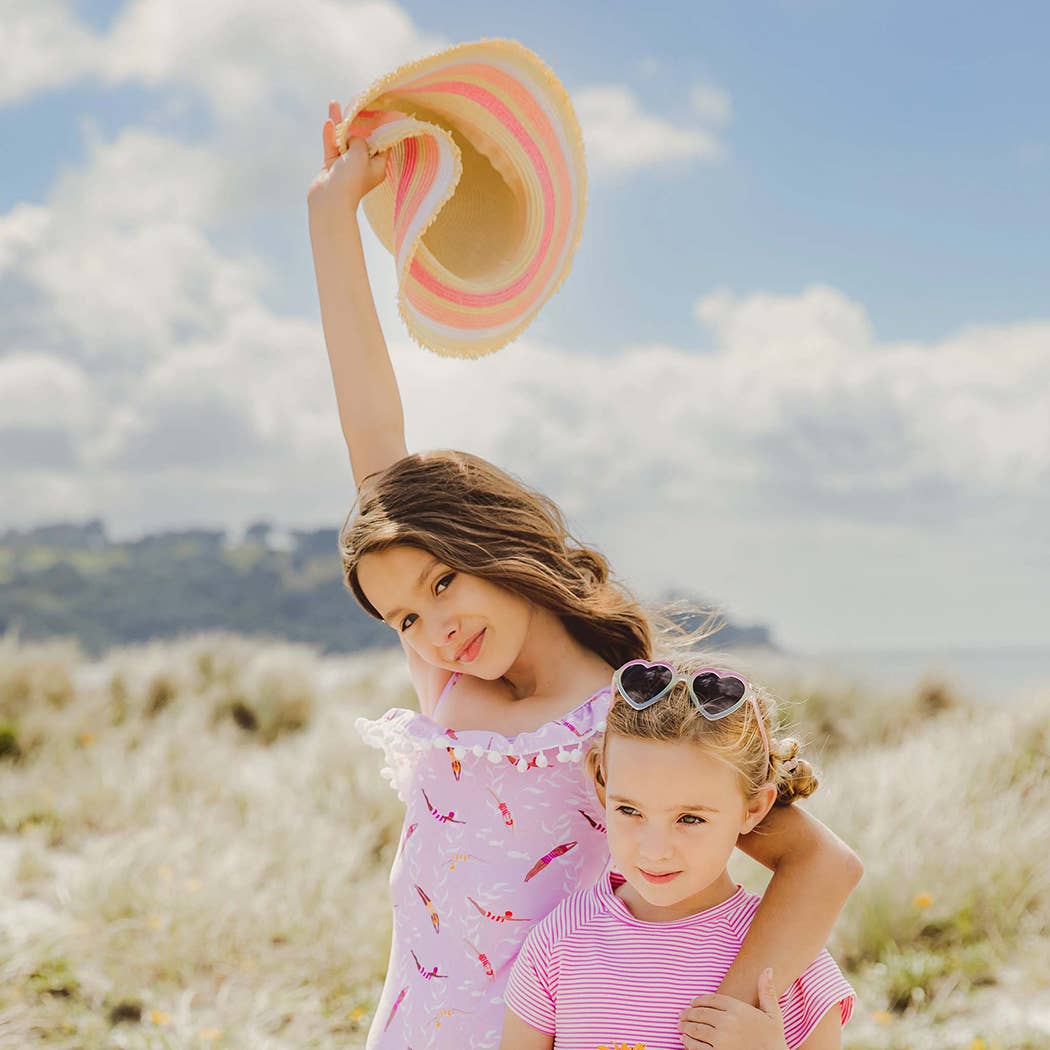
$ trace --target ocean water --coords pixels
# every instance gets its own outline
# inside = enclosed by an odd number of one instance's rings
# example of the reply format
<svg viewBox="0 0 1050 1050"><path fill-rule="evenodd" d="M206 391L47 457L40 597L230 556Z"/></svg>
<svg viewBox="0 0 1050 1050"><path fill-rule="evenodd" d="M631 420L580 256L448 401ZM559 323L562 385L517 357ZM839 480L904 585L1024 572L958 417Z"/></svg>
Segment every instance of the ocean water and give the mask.
<svg viewBox="0 0 1050 1050"><path fill-rule="evenodd" d="M1050 696L1050 646L1040 647L967 648L920 651L832 651L801 653L748 653L748 663L758 672L771 675L804 675L808 680L824 671L837 682L850 682L877 691L895 691L910 688L925 680L937 680L974 702L999 703L1022 703L1038 694Z"/></svg>

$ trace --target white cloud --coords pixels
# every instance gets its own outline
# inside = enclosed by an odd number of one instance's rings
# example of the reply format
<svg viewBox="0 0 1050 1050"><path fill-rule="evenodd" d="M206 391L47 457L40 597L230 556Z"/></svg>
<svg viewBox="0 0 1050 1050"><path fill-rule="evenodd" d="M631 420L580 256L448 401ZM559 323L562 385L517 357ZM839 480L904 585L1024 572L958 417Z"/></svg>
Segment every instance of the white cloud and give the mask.
<svg viewBox="0 0 1050 1050"><path fill-rule="evenodd" d="M16 318L23 328L32 328L31 313L46 307L46 323L62 330L65 355L92 364L98 371L135 370L150 360L167 356L186 338L227 323L231 314L257 300L265 272L256 260L232 260L223 256L201 232L186 224L161 220L124 232L103 225L74 231L54 222L23 270L20 279L32 282L34 294L28 302L15 287L9 292L0 282L0 302L10 303L9 324ZM40 344L54 346L57 337L41 334Z"/></svg>
<svg viewBox="0 0 1050 1050"><path fill-rule="evenodd" d="M784 473L800 496L853 497L843 510L860 518L880 514L907 518L911 512L930 514L939 509L942 522L963 504L972 510L997 493L1037 496L1050 475L1050 374L1050 322L975 329L930 345L878 343L863 308L827 286L813 286L798 296L753 295L738 299L723 291L698 300L696 316L712 327L728 368L746 383L739 391L742 404L768 426L766 439L771 467Z"/></svg>
<svg viewBox="0 0 1050 1050"><path fill-rule="evenodd" d="M721 158L723 150L718 140L711 132L702 128L683 126L665 117L645 111L636 95L627 86L611 84L587 87L573 93L573 102L584 136L589 171L594 174L631 172L652 167L668 161L712 161Z"/></svg>
<svg viewBox="0 0 1050 1050"><path fill-rule="evenodd" d="M0 462L5 478L5 504L7 500L7 479L13 475L31 476L41 470L72 474L77 468L79 437L89 431L98 406L94 403L88 379L75 365L47 354L14 352L0 359Z"/></svg>
<svg viewBox="0 0 1050 1050"><path fill-rule="evenodd" d="M175 5L166 0L140 0L128 4L99 39L93 75L113 83L140 82L164 89L161 112L149 119L155 126L193 95L208 104L217 128L209 142L185 143L159 130L129 126L108 140L89 120L80 125L87 147L84 162L62 168L46 206L19 205L0 219L0 277L0 331L15 343L60 352L110 376L166 358L180 346L220 332L239 312L256 308L274 274L253 251L262 226L272 226L277 241L286 225L305 237L305 191L320 161L320 131L330 95L345 87L344 103L381 71L438 47L440 40L417 33L410 19L393 3L366 3L342 7L318 0L291 10L283 1ZM229 243L254 244L241 253L219 250L220 234ZM82 67L71 67L70 76L82 75Z"/></svg>
<svg viewBox="0 0 1050 1050"><path fill-rule="evenodd" d="M0 426L29 428L59 423L65 428L79 429L91 420L96 407L92 402L89 380L85 373L73 363L48 354L16 352L0 359Z"/></svg>
<svg viewBox="0 0 1050 1050"><path fill-rule="evenodd" d="M245 120L245 140L257 142L270 138L269 120L274 116L309 113L323 123L329 91L341 84L349 97L374 78L405 61L438 48L444 40L420 33L410 18L397 4L379 1L337 5L327 0L303 0L291 6L284 0L225 0L221 3L174 4L169 0L133 0L116 20L107 38L107 58L101 74L110 82L137 82L157 85L174 84L203 93L216 117L226 125Z"/></svg>
<svg viewBox="0 0 1050 1050"><path fill-rule="evenodd" d="M40 92L59 87L98 68L100 57L98 40L90 30L78 23L71 5L60 0L5 0L0 26L0 53L4 56L0 72L0 107L23 101Z"/></svg>
<svg viewBox="0 0 1050 1050"><path fill-rule="evenodd" d="M833 288L823 285L813 285L797 296L756 293L741 301L726 289L717 289L697 300L694 306L694 315L699 322L712 330L720 347L752 358L769 353L779 354L786 345L816 361L822 358L834 358L844 352L861 350L871 345L873 336L870 322L864 308Z"/></svg>
<svg viewBox="0 0 1050 1050"><path fill-rule="evenodd" d="M138 172L159 172L164 194L176 193L169 212L190 219L195 206L206 206L227 229L277 221L289 215L288 200L304 202L306 188L321 163L320 132L331 96L346 105L378 75L446 45L442 36L421 33L398 4L381 0L339 5L327 0L303 0L291 7L285 0L225 0L221 3L130 0L105 32L93 36L66 7L48 6L46 18L35 12L33 0L16 12L11 32L28 48L26 63L55 70L46 82L21 75L7 102L24 102L36 91L90 78L112 86L138 84L157 91L155 110L145 118L154 130L128 129L121 150L115 143L109 151L114 170L110 185L82 195L104 207L123 191L122 166L136 163L135 148L141 144L146 152L137 161ZM187 144L178 148L185 180L164 176L168 164L158 152L170 138L166 128L184 112L204 104L215 135L194 152ZM85 42L72 60L72 45L56 53L44 21ZM146 204L151 189L145 179L137 178L137 196L123 211L126 216L135 203ZM98 136L87 126L88 139Z"/></svg>
<svg viewBox="0 0 1050 1050"><path fill-rule="evenodd" d="M720 126L727 124L732 116L732 102L729 93L725 90L714 85L706 83L699 83L694 86L690 93L690 104L693 111L702 120L713 125Z"/></svg>
<svg viewBox="0 0 1050 1050"><path fill-rule="evenodd" d="M225 0L221 3L129 0L105 33L96 33L77 19L75 6L57 0L8 0L0 30L6 62L0 78L0 105L24 101L40 91L91 76L109 84L138 83L154 87L172 87L204 97L221 124L245 123L244 140L260 141L271 117L308 111L323 119L331 86L342 84L351 95L377 76L404 61L441 47L443 38L421 34L398 4L381 0L339 5L327 0L303 0L292 6L281 0Z"/></svg>
<svg viewBox="0 0 1050 1050"><path fill-rule="evenodd" d="M459 365L406 356L402 370L408 417L417 421L419 436L441 434L451 443L484 448L499 462L515 462L564 494L584 482L575 503L592 515L614 512L622 486L631 486L658 505L701 509L703 490L718 491L721 505L742 516L759 504L781 516L818 508L821 514L861 523L881 519L948 525L960 509L979 514L988 499L1045 499L1050 463L1050 324L988 330L924 346L874 343L861 308L830 288L817 287L796 297L756 295L732 302L722 294L716 351L707 354L651 345L593 357L524 343L488 360ZM768 337L773 325L789 317L778 344ZM756 330L767 341L750 352L748 341Z"/></svg>
<svg viewBox="0 0 1050 1050"><path fill-rule="evenodd" d="M735 613L774 621L788 644L911 646L979 641L990 644L1044 639L1050 623L1032 596L1032 573L1050 564L1044 526L1050 509L1050 322L972 330L925 345L878 342L862 307L832 288L817 286L796 295L704 296L702 312L714 322L715 348L707 354L660 346L630 348L617 354L585 355L523 341L484 361L451 365L407 348L396 357L413 447L453 446L477 451L547 492L566 509L584 536L601 544L627 579L650 586L683 585L727 602Z"/></svg>
<svg viewBox="0 0 1050 1050"><path fill-rule="evenodd" d="M237 187L230 182L230 168L221 163L214 144L189 144L145 128L127 127L109 141L91 121L81 125L86 147L83 161L62 167L49 195L52 208L63 214L63 224L74 222L84 231L102 227L122 232L137 229L144 223L171 222L194 226L212 227L219 221Z"/></svg>
<svg viewBox="0 0 1050 1050"><path fill-rule="evenodd" d="M50 210L44 207L21 203L14 206L10 212L5 215L0 215L0 275L7 271L14 271L23 261L27 253L31 252L42 236L50 220Z"/></svg>
<svg viewBox="0 0 1050 1050"><path fill-rule="evenodd" d="M45 205L17 205L0 218L0 337L7 353L0 387L17 400L0 422L0 452L24 470L9 478L18 497L7 505L22 519L94 511L125 520L162 521L192 505L185 486L215 487L217 515L228 516L240 497L265 501L271 481L243 482L249 460L292 479L304 464L348 477L323 341L316 323L276 316L264 303L269 283L280 279L250 248L237 253L229 244L258 242L258 222L292 221L305 239L305 193L320 157L319 132L334 85L345 85L344 102L382 70L436 48L441 41L420 34L396 4L368 3L342 7L319 1L293 15L284 3L177 5L147 0L127 5L97 42L92 68L70 64L69 78L92 74L114 83L137 81L165 89L160 110L147 127L127 127L108 139L90 120L80 126L87 145L84 162L62 168ZM186 144L157 129L194 94L211 108L217 130L210 141ZM391 268L387 254L369 242L369 266L378 283ZM315 493L298 508L308 522L322 515ZM20 39L27 39L33 12L25 8ZM23 79L23 100L34 85Z"/></svg>

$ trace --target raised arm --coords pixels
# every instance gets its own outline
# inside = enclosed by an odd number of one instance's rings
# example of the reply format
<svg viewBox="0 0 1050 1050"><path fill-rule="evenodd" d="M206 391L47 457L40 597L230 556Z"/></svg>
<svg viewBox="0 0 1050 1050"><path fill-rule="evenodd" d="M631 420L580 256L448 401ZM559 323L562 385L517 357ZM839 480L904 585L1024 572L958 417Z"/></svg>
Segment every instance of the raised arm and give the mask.
<svg viewBox="0 0 1050 1050"><path fill-rule="evenodd" d="M376 311L368 279L357 216L359 201L384 178L385 156L369 157L363 139L350 140L346 153L339 155L334 138L334 122L341 119L340 105L334 101L329 106L330 118L323 127L324 166L307 192L310 233L324 334L329 356L342 431L347 445L354 477L358 485L368 475L385 468L406 454L402 402Z"/></svg>
<svg viewBox="0 0 1050 1050"><path fill-rule="evenodd" d="M756 1006L758 977L766 967L773 967L778 996L809 966L827 944L834 925L849 896L864 874L861 859L822 823L797 805L773 807L756 829L738 840L737 847L774 872L737 956L718 991Z"/></svg>

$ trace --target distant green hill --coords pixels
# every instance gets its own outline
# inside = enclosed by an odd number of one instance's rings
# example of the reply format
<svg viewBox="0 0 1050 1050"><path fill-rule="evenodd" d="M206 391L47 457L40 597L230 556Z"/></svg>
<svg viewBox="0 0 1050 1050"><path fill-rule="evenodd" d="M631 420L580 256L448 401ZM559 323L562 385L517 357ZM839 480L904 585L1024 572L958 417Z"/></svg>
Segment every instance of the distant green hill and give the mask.
<svg viewBox="0 0 1050 1050"><path fill-rule="evenodd" d="M0 633L15 629L25 638L76 636L86 651L96 655L115 645L214 629L279 637L312 644L328 653L398 644L392 632L362 612L343 583L335 529L278 531L263 521L250 527L241 543L231 544L223 531L198 529L162 532L127 542L111 542L101 520L80 524L58 524L0 534ZM768 628L727 625L717 636L718 645L771 645Z"/></svg>

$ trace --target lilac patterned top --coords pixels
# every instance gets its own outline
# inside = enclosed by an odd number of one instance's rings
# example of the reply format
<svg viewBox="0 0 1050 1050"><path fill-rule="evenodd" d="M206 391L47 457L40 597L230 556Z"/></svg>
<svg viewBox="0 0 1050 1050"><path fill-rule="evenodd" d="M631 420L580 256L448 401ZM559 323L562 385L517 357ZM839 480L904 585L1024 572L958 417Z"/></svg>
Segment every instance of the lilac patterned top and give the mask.
<svg viewBox="0 0 1050 1050"><path fill-rule="evenodd" d="M359 718L357 727L365 742L384 751L388 765L382 773L406 805L406 817L389 879L394 913L392 944L386 978L366 1044L368 1050L497 1050L505 1011L503 992L513 963L529 930L570 894L594 884L610 863L602 811L580 762L605 726L611 694L607 686L564 716L532 731L508 738L487 730L448 731L420 712L395 707L375 722ZM454 674L438 703L458 678Z"/></svg>

